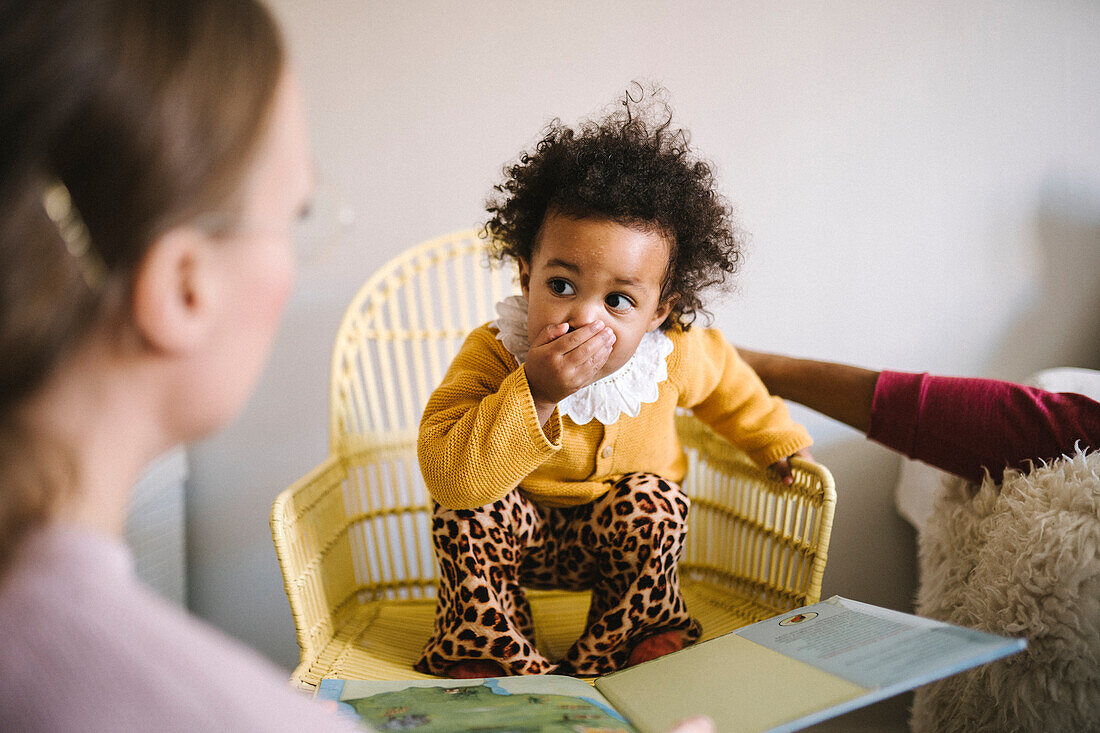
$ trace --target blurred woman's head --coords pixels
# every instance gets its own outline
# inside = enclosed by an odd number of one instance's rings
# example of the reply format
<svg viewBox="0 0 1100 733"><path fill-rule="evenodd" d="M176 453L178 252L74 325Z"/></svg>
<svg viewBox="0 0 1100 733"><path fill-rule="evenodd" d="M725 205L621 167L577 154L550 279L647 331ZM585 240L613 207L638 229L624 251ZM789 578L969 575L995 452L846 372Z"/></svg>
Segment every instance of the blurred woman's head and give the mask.
<svg viewBox="0 0 1100 733"><path fill-rule="evenodd" d="M268 11L251 0L0 0L0 354L0 554L2 563L24 530L45 519L61 489L38 460L47 453L63 459L66 436L44 435L32 419L34 402L94 343L157 365L165 403L156 407L171 439L188 440L225 422L240 406L263 362L294 272L289 229L311 186L298 89L285 72L283 43Z"/></svg>

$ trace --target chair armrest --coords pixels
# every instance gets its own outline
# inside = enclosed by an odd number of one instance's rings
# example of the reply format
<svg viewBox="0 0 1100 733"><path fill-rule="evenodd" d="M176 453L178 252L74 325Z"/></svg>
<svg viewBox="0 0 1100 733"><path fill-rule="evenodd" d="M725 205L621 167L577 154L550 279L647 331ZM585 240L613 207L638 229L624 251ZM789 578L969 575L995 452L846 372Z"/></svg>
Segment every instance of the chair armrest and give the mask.
<svg viewBox="0 0 1100 733"><path fill-rule="evenodd" d="M361 605L387 598L422 598L431 595L437 583L437 572L430 532L431 505L417 466L414 433L407 431L343 437L326 460L280 494L274 502L270 519L272 532L303 660L317 652Z"/></svg>
<svg viewBox="0 0 1100 733"><path fill-rule="evenodd" d="M692 500L694 517L682 564L689 571L707 575L756 599L759 603L782 610L819 601L836 500L834 481L827 467L798 457L790 460L794 482L789 487L765 469L758 468L745 454L691 415L677 416L678 433L689 458L689 471L683 486Z"/></svg>
<svg viewBox="0 0 1100 733"><path fill-rule="evenodd" d="M278 495L273 504L270 517L270 526L302 657L313 654L332 636L340 609L354 596L358 586L348 545L346 514L343 489L347 476L347 463L340 456L330 455L327 459Z"/></svg>

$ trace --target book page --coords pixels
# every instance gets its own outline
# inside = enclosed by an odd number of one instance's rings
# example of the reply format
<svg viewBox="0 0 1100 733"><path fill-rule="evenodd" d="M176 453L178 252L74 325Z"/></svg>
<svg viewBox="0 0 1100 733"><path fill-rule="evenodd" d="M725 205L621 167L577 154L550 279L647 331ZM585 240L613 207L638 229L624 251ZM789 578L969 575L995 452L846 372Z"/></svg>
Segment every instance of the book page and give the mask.
<svg viewBox="0 0 1100 733"><path fill-rule="evenodd" d="M670 729L675 722L694 715L707 714L715 720L719 731L735 733L767 730L786 722L861 696L867 692L865 688L769 650L749 640L730 634L598 679L595 685L612 704L644 733L661 733Z"/></svg>
<svg viewBox="0 0 1100 733"><path fill-rule="evenodd" d="M750 625L726 635L597 680L596 687L644 733L659 733L681 718L705 713L714 718L720 731L791 731L1024 649L1027 643L836 597Z"/></svg>
<svg viewBox="0 0 1100 733"><path fill-rule="evenodd" d="M751 625L737 631L738 635L867 688L883 689L903 685L907 689L999 657L1023 647L1018 641L837 597L833 597L793 614Z"/></svg>
<svg viewBox="0 0 1100 733"><path fill-rule="evenodd" d="M460 733L464 731L509 731L530 730L569 733L579 730L596 730L608 733L635 733L635 729L587 682L565 676L533 676L466 680L430 680L382 681L322 680L315 698L335 705L338 713L350 719L367 723L375 730L397 730L414 729L419 733Z"/></svg>

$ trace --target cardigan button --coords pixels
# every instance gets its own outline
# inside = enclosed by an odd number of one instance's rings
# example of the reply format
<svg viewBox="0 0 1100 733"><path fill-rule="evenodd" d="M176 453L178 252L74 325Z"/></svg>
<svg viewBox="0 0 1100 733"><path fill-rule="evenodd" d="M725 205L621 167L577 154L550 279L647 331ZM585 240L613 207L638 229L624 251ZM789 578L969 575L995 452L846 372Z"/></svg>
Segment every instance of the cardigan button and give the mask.
<svg viewBox="0 0 1100 733"><path fill-rule="evenodd" d="M605 445L601 452L601 456L606 459L611 457L613 453L613 449L611 445Z"/></svg>

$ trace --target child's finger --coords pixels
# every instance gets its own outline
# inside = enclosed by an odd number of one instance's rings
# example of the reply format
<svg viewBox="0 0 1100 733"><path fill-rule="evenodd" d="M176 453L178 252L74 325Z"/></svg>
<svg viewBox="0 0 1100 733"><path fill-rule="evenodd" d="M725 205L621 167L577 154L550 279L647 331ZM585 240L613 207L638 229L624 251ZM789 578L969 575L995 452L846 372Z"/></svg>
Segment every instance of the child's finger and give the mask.
<svg viewBox="0 0 1100 733"><path fill-rule="evenodd" d="M777 472L781 480L785 485L789 485L793 484L794 478L790 466L789 460L786 458L782 458L771 465L770 467Z"/></svg>
<svg viewBox="0 0 1100 733"><path fill-rule="evenodd" d="M539 332L531 346L532 348L545 345L553 341L568 332L568 323L560 323L546 326Z"/></svg>
<svg viewBox="0 0 1100 733"><path fill-rule="evenodd" d="M595 337L604 329L603 321L597 320L591 323L581 326L556 339L555 347L560 348L560 353L566 354L579 347Z"/></svg>
<svg viewBox="0 0 1100 733"><path fill-rule="evenodd" d="M565 353L566 360L575 364L580 364L587 361L592 362L599 360L599 367L605 362L610 355L616 338L614 332L609 328L604 328L589 337L572 349Z"/></svg>

